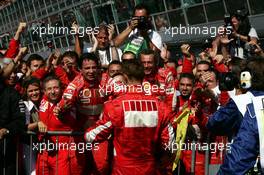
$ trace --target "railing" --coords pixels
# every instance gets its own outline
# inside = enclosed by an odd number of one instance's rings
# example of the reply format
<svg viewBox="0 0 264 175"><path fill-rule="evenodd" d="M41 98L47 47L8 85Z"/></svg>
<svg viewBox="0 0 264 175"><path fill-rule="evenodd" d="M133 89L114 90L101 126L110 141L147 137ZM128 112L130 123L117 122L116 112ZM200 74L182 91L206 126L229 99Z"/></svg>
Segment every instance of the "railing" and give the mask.
<svg viewBox="0 0 264 175"><path fill-rule="evenodd" d="M35 148L34 142L34 138L38 135L34 132L29 131L25 134L26 138L25 136L19 138L25 138L29 139L29 144L25 146L25 144L18 139L14 142L10 142L11 138L5 138L0 141L0 159L1 157L0 164L0 175L7 175L7 171L9 171L6 166L11 161L7 162L7 157L9 160L10 153L6 152L11 150L7 148L17 148L14 150L15 154L14 160L15 164L14 169L16 175L21 174L23 168L26 173L23 174L31 174L35 169L36 164L32 162L36 161L36 152L32 151L34 150L33 145ZM204 169L205 175L215 175L217 172L221 164L210 164L210 149L206 149L203 151L205 156L204 161ZM44 136L56 136L56 144L58 144L59 136L70 136L68 137L77 136L83 136L84 132L68 131L48 131ZM196 144L199 142L192 141L191 150L191 175L197 174L195 170L196 170L196 159L197 149ZM180 167L181 162L180 161L176 170L175 175L181 175L181 165ZM26 156L26 160L24 162L20 160L22 156ZM206 142L209 144L209 135ZM56 158L58 155L58 151L56 151ZM42 168L43 172L40 174L44 174L44 168ZM42 143L46 143L44 139ZM13 143L17 145L9 145ZM57 168L58 168L56 165L56 171L58 171ZM29 152L25 151L27 148ZM21 147L23 151L21 153ZM59 162L57 160L56 164ZM24 166L20 166L24 164ZM44 159L43 164L44 166Z"/></svg>
<svg viewBox="0 0 264 175"><path fill-rule="evenodd" d="M33 170L34 171L35 167L31 167L35 165L36 164L32 162L37 160L33 158L36 158L36 155L33 155L34 153L36 154L36 152L33 147L34 146L34 139L37 135L37 133L29 131L23 135L18 139L19 138L8 138L8 137L1 140L0 141L0 149L1 147L0 156L1 160L0 161L0 175L7 175L10 170L10 167L6 164L11 162L7 162L8 159L12 159L12 153L8 152L7 147L11 147L17 149L15 150L10 150L15 152L15 158L14 156L12 162L15 162L15 166L11 167L16 169L12 169L12 174L14 173L17 175L19 175L23 170L20 169L24 169L25 172L21 174L31 174ZM45 136L56 136L56 143L54 144L58 144L58 137L61 136L70 136L68 137L77 136L81 136L85 133L83 132L71 131L49 131L45 133ZM21 142L21 139L29 139L29 144L27 144L23 142ZM26 158L25 160L21 160L21 158ZM42 143L45 143L45 139L44 139ZM28 153L30 155L28 155L24 153Z"/></svg>

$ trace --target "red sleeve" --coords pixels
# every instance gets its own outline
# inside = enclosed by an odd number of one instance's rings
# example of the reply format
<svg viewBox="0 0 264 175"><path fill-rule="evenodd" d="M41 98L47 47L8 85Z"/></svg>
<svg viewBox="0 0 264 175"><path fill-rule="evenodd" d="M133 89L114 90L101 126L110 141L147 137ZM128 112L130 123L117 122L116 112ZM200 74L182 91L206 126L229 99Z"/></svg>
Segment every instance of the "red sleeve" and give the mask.
<svg viewBox="0 0 264 175"><path fill-rule="evenodd" d="M111 134L112 133L114 128L112 123L110 114L113 113L113 105L112 107L110 100L108 104L105 104L104 110L102 114L102 119L97 121L95 126L87 129L84 137L87 142L92 143L101 142L108 139Z"/></svg>
<svg viewBox="0 0 264 175"><path fill-rule="evenodd" d="M229 100L230 99L229 95L227 91L221 91L219 98L219 102L221 106L225 106Z"/></svg>
<svg viewBox="0 0 264 175"><path fill-rule="evenodd" d="M5 53L5 57L10 58L16 58L14 57L18 54L19 48L19 41L15 40L16 39L11 39L10 43L9 41L9 46L7 52Z"/></svg>
<svg viewBox="0 0 264 175"><path fill-rule="evenodd" d="M84 82L82 76L80 75L76 77L75 78L72 82L71 81L64 91L62 98L58 104L57 105L61 110L61 112L65 112L68 109L75 105L75 103L78 97L78 94L80 90L83 86Z"/></svg>
<svg viewBox="0 0 264 175"><path fill-rule="evenodd" d="M199 120L199 126L204 130L208 129L206 127L206 125L207 123L209 118L207 117L203 114L201 114L201 116L199 118L200 122Z"/></svg>
<svg viewBox="0 0 264 175"><path fill-rule="evenodd" d="M192 72L193 70L192 61L188 59L184 56L183 63L182 73L194 73Z"/></svg>
<svg viewBox="0 0 264 175"><path fill-rule="evenodd" d="M74 68L75 69L72 69L74 77L73 80L78 74L79 76L80 72Z"/></svg>
<svg viewBox="0 0 264 175"><path fill-rule="evenodd" d="M221 63L217 63L216 61L213 61L213 65L216 71L217 70L219 72L228 72L228 68L225 64Z"/></svg>
<svg viewBox="0 0 264 175"><path fill-rule="evenodd" d="M177 90L179 89L179 80L177 78L174 83L174 87L176 91Z"/></svg>
<svg viewBox="0 0 264 175"><path fill-rule="evenodd" d="M39 79L42 80L43 80L48 73L48 72L45 68L44 66L43 68L39 68L39 69L32 73L32 77L33 75L34 77Z"/></svg>
<svg viewBox="0 0 264 175"><path fill-rule="evenodd" d="M161 140L161 144L163 148L165 151L169 151L173 149L173 145L175 141L175 134L173 126L171 122L169 122L173 120L173 116L169 107L164 103L160 103L159 108L159 117L161 121L160 123L161 123L160 127L161 131L161 137L160 135ZM166 149L169 148L169 150Z"/></svg>
<svg viewBox="0 0 264 175"><path fill-rule="evenodd" d="M62 86L64 88L66 88L70 82L69 78L68 78L67 74L61 66L57 66L59 67L56 67L54 71L55 71L56 76L61 80Z"/></svg>

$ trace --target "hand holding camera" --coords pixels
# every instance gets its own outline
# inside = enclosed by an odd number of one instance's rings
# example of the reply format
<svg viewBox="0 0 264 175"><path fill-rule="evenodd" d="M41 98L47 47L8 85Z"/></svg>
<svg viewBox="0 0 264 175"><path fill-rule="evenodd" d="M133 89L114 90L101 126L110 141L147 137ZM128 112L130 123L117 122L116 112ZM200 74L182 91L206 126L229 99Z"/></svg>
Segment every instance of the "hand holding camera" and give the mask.
<svg viewBox="0 0 264 175"><path fill-rule="evenodd" d="M131 29L134 30L136 28L140 29L138 30L143 30L147 31L149 28L149 22L147 17L143 16L136 16L132 17L130 24Z"/></svg>

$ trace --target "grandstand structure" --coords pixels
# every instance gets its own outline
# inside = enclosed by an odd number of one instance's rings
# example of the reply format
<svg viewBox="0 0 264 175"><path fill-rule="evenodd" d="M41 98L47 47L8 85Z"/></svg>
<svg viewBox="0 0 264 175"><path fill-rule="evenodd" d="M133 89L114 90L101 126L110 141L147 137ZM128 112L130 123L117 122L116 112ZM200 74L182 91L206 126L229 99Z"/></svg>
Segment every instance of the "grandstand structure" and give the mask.
<svg viewBox="0 0 264 175"><path fill-rule="evenodd" d="M28 47L30 53L49 51L50 48L55 48L70 49L74 44L74 38L72 34L67 33L45 34L40 37L38 34L34 33L35 29L41 27L54 26L59 27L61 26L70 28L72 22L76 20L81 26L91 27L95 27L102 23L113 23L116 27L116 34L122 32L126 27L133 13L133 8L137 3L144 2L149 6L154 29L160 33L164 42L174 45L182 42L197 43L201 42L206 38L211 37L210 34L199 34L195 33L179 34L172 35L168 33L169 29L182 26L192 26L200 28L205 26L210 27L223 25L223 20L226 13L232 13L239 9L247 9L252 26L257 30L259 37L264 37L264 0L176 0L7 0L0 3L0 47L5 49L8 45L8 41L13 37L18 25L21 20L28 24L27 31L24 32L21 38L21 44ZM86 35L83 39L86 45L91 44L91 35Z"/></svg>

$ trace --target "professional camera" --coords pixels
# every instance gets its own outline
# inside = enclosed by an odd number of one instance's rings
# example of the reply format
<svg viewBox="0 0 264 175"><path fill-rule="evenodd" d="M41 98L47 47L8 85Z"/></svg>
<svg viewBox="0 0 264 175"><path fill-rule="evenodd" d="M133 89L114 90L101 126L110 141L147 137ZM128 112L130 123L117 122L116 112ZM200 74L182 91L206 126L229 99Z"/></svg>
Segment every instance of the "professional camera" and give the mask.
<svg viewBox="0 0 264 175"><path fill-rule="evenodd" d="M246 43L244 46L244 53L245 51L244 55L248 58L251 57L255 55L255 51L257 48L257 46L255 45L251 45L253 44Z"/></svg>
<svg viewBox="0 0 264 175"><path fill-rule="evenodd" d="M222 91L232 91L234 88L239 86L240 82L239 78L236 74L231 72L226 72L228 73L221 73L219 76L219 89Z"/></svg>
<svg viewBox="0 0 264 175"><path fill-rule="evenodd" d="M243 21L249 14L248 10L244 9L240 9L236 11L234 15L239 21Z"/></svg>
<svg viewBox="0 0 264 175"><path fill-rule="evenodd" d="M231 32L228 32L228 39L231 39L232 37L233 27L232 23L231 16L230 14L225 14L224 18L224 22L225 24L224 26L226 29L227 30Z"/></svg>
<svg viewBox="0 0 264 175"><path fill-rule="evenodd" d="M137 17L133 17L133 20L138 20L138 23L137 28L141 30L144 30L149 29L149 23L148 19L144 16L141 16Z"/></svg>
<svg viewBox="0 0 264 175"><path fill-rule="evenodd" d="M224 18L225 27L231 26L232 27L231 15L230 14L226 14L225 13Z"/></svg>

